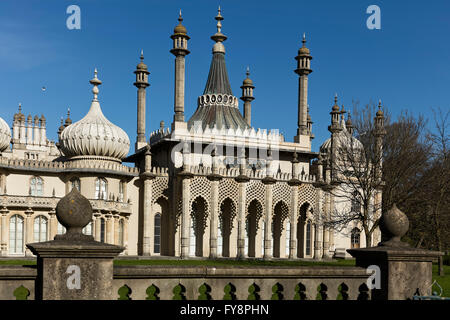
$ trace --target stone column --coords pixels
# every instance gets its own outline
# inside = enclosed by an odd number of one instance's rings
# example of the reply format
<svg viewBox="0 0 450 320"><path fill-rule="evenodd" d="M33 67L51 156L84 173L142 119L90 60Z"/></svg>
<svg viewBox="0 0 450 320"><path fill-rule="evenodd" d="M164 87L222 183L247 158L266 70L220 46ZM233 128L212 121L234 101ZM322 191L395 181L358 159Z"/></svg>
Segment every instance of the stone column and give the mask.
<svg viewBox="0 0 450 320"><path fill-rule="evenodd" d="M32 243L34 239L33 238L33 210L30 209L32 208L27 208L29 209L25 211L26 217L24 222L25 222L25 238L24 240L25 244ZM30 250L26 249L25 252L25 256L32 256L32 254Z"/></svg>
<svg viewBox="0 0 450 320"><path fill-rule="evenodd" d="M182 172L178 175L180 175L182 179L182 201L181 234L181 258L185 258L189 257L189 248L190 242L189 244L190 238L189 236L190 222L190 178L192 177L189 172Z"/></svg>
<svg viewBox="0 0 450 320"><path fill-rule="evenodd" d="M293 259L296 257L297 245L297 217L299 212L298 203L298 185L294 184L295 185L291 185L291 203L290 226L290 231L289 254L289 259Z"/></svg>
<svg viewBox="0 0 450 320"><path fill-rule="evenodd" d="M95 217L94 224L94 229L95 227L94 233L94 237L96 241L100 241L101 235L101 216L102 216L100 212L96 212L95 214L94 212L94 219Z"/></svg>
<svg viewBox="0 0 450 320"><path fill-rule="evenodd" d="M124 228L123 232L124 236L124 245L125 249L123 253L124 255L128 255L128 236L129 222L129 218L130 217L126 216L124 222Z"/></svg>
<svg viewBox="0 0 450 320"><path fill-rule="evenodd" d="M154 227L154 222L151 218L152 212L152 180L156 177L151 171L151 154L149 146L145 154L145 170L140 176L141 180L143 180L143 222L143 232L142 251L142 255L146 256L150 256L152 251L152 243L151 234Z"/></svg>
<svg viewBox="0 0 450 320"><path fill-rule="evenodd" d="M328 209L329 209L328 204L328 194L323 192L323 191L319 189L319 200L320 198L319 206L325 208L323 212L321 211L322 214L325 222L329 220L330 215ZM329 228L325 226L323 228L323 253L322 258L325 259L329 259L331 258L329 254L330 236Z"/></svg>
<svg viewBox="0 0 450 320"><path fill-rule="evenodd" d="M114 233L113 244L115 244L119 245L119 219L120 217L118 213L116 213L113 215L114 223Z"/></svg>
<svg viewBox="0 0 450 320"><path fill-rule="evenodd" d="M314 228L315 226L314 239L314 259L316 260L320 260L322 257L322 241L320 240L321 238L322 228L320 225L320 221L319 223L315 223Z"/></svg>
<svg viewBox="0 0 450 320"><path fill-rule="evenodd" d="M55 236L57 233L57 225L56 212L53 208L49 213L50 218L48 224L49 228L48 232L49 238L49 240L53 240Z"/></svg>
<svg viewBox="0 0 450 320"><path fill-rule="evenodd" d="M237 258L241 259L246 258L245 249L246 218L246 184L249 180L249 178L242 174L235 179L239 184L239 199L237 211L238 217L238 227L237 254Z"/></svg>
<svg viewBox="0 0 450 320"><path fill-rule="evenodd" d="M267 177L262 180L265 185L265 217L264 252L263 259L271 259L273 254L272 249L272 215L273 207L272 209L273 195L273 185L276 181L275 178Z"/></svg>
<svg viewBox="0 0 450 320"><path fill-rule="evenodd" d="M219 187L219 183L220 177L215 178L209 177L211 181L211 201L210 206L211 210L210 215L210 251L209 258L217 258L217 241L218 231L219 209L218 199Z"/></svg>
<svg viewBox="0 0 450 320"><path fill-rule="evenodd" d="M110 213L109 213L105 215L106 219L106 240L105 242L110 244L114 244L114 222L113 215Z"/></svg>
<svg viewBox="0 0 450 320"><path fill-rule="evenodd" d="M7 216L9 212L6 207L4 207L0 210L1 218L1 235L0 252L0 256L7 256L8 252L7 251L8 233L7 220Z"/></svg>

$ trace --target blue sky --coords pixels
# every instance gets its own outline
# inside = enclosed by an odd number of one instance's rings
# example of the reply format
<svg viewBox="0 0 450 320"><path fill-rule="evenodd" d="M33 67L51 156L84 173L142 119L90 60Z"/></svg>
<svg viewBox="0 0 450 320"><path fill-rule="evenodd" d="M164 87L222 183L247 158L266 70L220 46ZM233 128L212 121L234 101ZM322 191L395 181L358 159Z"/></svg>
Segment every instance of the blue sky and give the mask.
<svg viewBox="0 0 450 320"><path fill-rule="evenodd" d="M102 82L99 97L103 111L107 118L127 131L133 146L136 138L136 89L133 85L135 68L142 48L150 73L150 86L147 91L147 133L159 127L160 120L170 123L173 116L174 57L169 53L172 43L170 37L177 22L178 9L183 9L184 24L190 37L189 48L191 52L186 61L186 119L195 112L197 96L202 94L209 70L213 41L209 38L216 30L214 17L220 3L224 18L222 32L228 36L226 60L233 93L240 98L246 66L250 66L251 76L256 87L252 111L252 124L257 128L279 128L290 142L296 132L298 76L293 72L297 63L294 59L301 44L301 36L305 31L312 56L312 73L309 78L309 101L315 137L313 147L314 152L328 136L329 113L335 92L339 95L339 103L349 107L354 99L363 104L380 99L394 116L405 110L432 118L431 107L449 109L450 62L449 55L450 1L368 1L360 0L338 1L296 1L216 0L174 1L154 0L138 1L98 0L80 1L70 0L24 1L2 0L0 4L0 116L10 124L20 101L26 115L45 114L49 138L56 139L60 118L70 106L74 122L81 119L88 111L92 97L89 81L93 76L93 69L97 66ZM81 9L81 30L67 30L66 25L66 7L76 3ZM368 30L366 8L373 3L381 8L381 30Z"/></svg>

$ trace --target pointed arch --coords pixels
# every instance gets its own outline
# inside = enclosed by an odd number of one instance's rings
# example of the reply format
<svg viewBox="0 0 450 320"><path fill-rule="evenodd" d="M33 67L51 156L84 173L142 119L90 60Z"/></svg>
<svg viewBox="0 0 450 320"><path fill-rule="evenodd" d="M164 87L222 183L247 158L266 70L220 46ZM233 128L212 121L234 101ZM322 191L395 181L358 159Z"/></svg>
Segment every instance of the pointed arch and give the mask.
<svg viewBox="0 0 450 320"><path fill-rule="evenodd" d="M285 242L286 234L286 229L285 224L288 223L289 209L288 205L282 199L275 204L273 212L272 226L273 248L273 256L279 258L284 256L286 250L282 250L283 246L285 246Z"/></svg>
<svg viewBox="0 0 450 320"><path fill-rule="evenodd" d="M263 240L262 230L261 226L263 222L261 218L263 217L263 207L261 203L257 199L253 199L249 204L247 208L246 223L246 232L245 245L246 255L250 257L257 257L259 254L259 250L256 249L263 245L262 239Z"/></svg>
<svg viewBox="0 0 450 320"><path fill-rule="evenodd" d="M165 196L161 195L154 203L153 207L154 231L154 253L162 255L174 255L175 241L175 234L174 227L173 218L170 214L169 209L169 202Z"/></svg>
<svg viewBox="0 0 450 320"><path fill-rule="evenodd" d="M189 254L192 256L196 256L203 257L205 252L204 244L208 243L207 239L209 233L208 230L208 204L206 200L202 196L198 196L191 202L190 228L190 247Z"/></svg>
<svg viewBox="0 0 450 320"><path fill-rule="evenodd" d="M236 204L231 198L227 197L221 202L220 207L219 219L218 242L218 254L224 257L231 257L232 253L236 254L235 246L230 245L233 243L237 243L237 231L235 227L234 229L235 224L236 214Z"/></svg>

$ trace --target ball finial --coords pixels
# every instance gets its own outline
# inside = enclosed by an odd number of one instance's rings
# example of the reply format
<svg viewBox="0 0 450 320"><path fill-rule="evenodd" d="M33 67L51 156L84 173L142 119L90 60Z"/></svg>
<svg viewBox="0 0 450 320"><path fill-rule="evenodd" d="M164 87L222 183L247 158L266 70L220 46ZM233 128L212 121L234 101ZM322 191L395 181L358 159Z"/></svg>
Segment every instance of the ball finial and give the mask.
<svg viewBox="0 0 450 320"><path fill-rule="evenodd" d="M71 192L69 193L59 201L56 207L56 214L57 220L67 229L66 234L55 237L55 239L90 239L93 237L82 234L82 230L92 219L92 207L88 199L81 195L77 188L73 188Z"/></svg>

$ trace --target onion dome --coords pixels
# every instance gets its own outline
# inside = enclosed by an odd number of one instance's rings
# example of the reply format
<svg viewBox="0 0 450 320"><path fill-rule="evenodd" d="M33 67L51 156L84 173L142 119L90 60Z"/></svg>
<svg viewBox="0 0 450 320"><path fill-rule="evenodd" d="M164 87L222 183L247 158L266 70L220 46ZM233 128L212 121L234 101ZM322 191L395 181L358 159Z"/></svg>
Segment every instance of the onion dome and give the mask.
<svg viewBox="0 0 450 320"><path fill-rule="evenodd" d="M70 117L70 108L68 108L67 115L67 117L65 121L65 127L66 127L72 124L72 121Z"/></svg>
<svg viewBox="0 0 450 320"><path fill-rule="evenodd" d="M140 63L136 66L137 70L148 70L148 69L147 65L143 62L144 57L143 52L143 50L141 50Z"/></svg>
<svg viewBox="0 0 450 320"><path fill-rule="evenodd" d="M10 144L11 140L11 131L9 126L1 117L0 120L0 152L2 152L8 148Z"/></svg>
<svg viewBox="0 0 450 320"><path fill-rule="evenodd" d="M39 121L39 117L36 115L35 114L34 120L34 124L37 125Z"/></svg>
<svg viewBox="0 0 450 320"><path fill-rule="evenodd" d="M58 136L60 136L60 135L65 128L64 123L63 117L61 117L60 124L60 126L58 130Z"/></svg>
<svg viewBox="0 0 450 320"><path fill-rule="evenodd" d="M340 111L339 107L337 103L337 94L335 94L334 102L336 103L332 106L332 111L334 112L338 112Z"/></svg>
<svg viewBox="0 0 450 320"><path fill-rule="evenodd" d="M305 33L303 35L302 44L303 44L301 48L299 49L298 54L301 55L308 55L310 54L310 50L306 47L305 42L306 44L306 40Z"/></svg>
<svg viewBox="0 0 450 320"><path fill-rule="evenodd" d="M378 109L377 113L376 111L376 116L379 117L383 117L384 115L383 111L382 110L381 100L379 100Z"/></svg>
<svg viewBox="0 0 450 320"><path fill-rule="evenodd" d="M362 143L357 139L347 130L346 125L344 119L341 119L341 125L342 129L336 135L337 150L345 148L358 149L362 149L363 147ZM320 146L320 152L323 153L331 154L331 138L329 138Z"/></svg>
<svg viewBox="0 0 450 320"><path fill-rule="evenodd" d="M246 76L246 77L243 81L243 86L253 86L253 82L249 77L250 74L249 67L247 67Z"/></svg>
<svg viewBox="0 0 450 320"><path fill-rule="evenodd" d="M187 30L182 24L183 19L182 17L181 8L180 10L179 17L178 19L179 23L174 29L174 34L180 34L187 35Z"/></svg>
<svg viewBox="0 0 450 320"><path fill-rule="evenodd" d="M32 122L32 117L30 113L27 118L27 122L30 123Z"/></svg>
<svg viewBox="0 0 450 320"><path fill-rule="evenodd" d="M98 87L102 83L97 77L97 71L95 68L95 77L89 82L94 86L92 90L94 97L89 111L84 118L70 125L63 130L60 137L60 142L61 148L64 154L69 157L85 157L89 158L96 157L108 158L117 161L123 158L128 154L130 143L128 135L119 127L110 122L103 114L97 96L99 92Z"/></svg>

